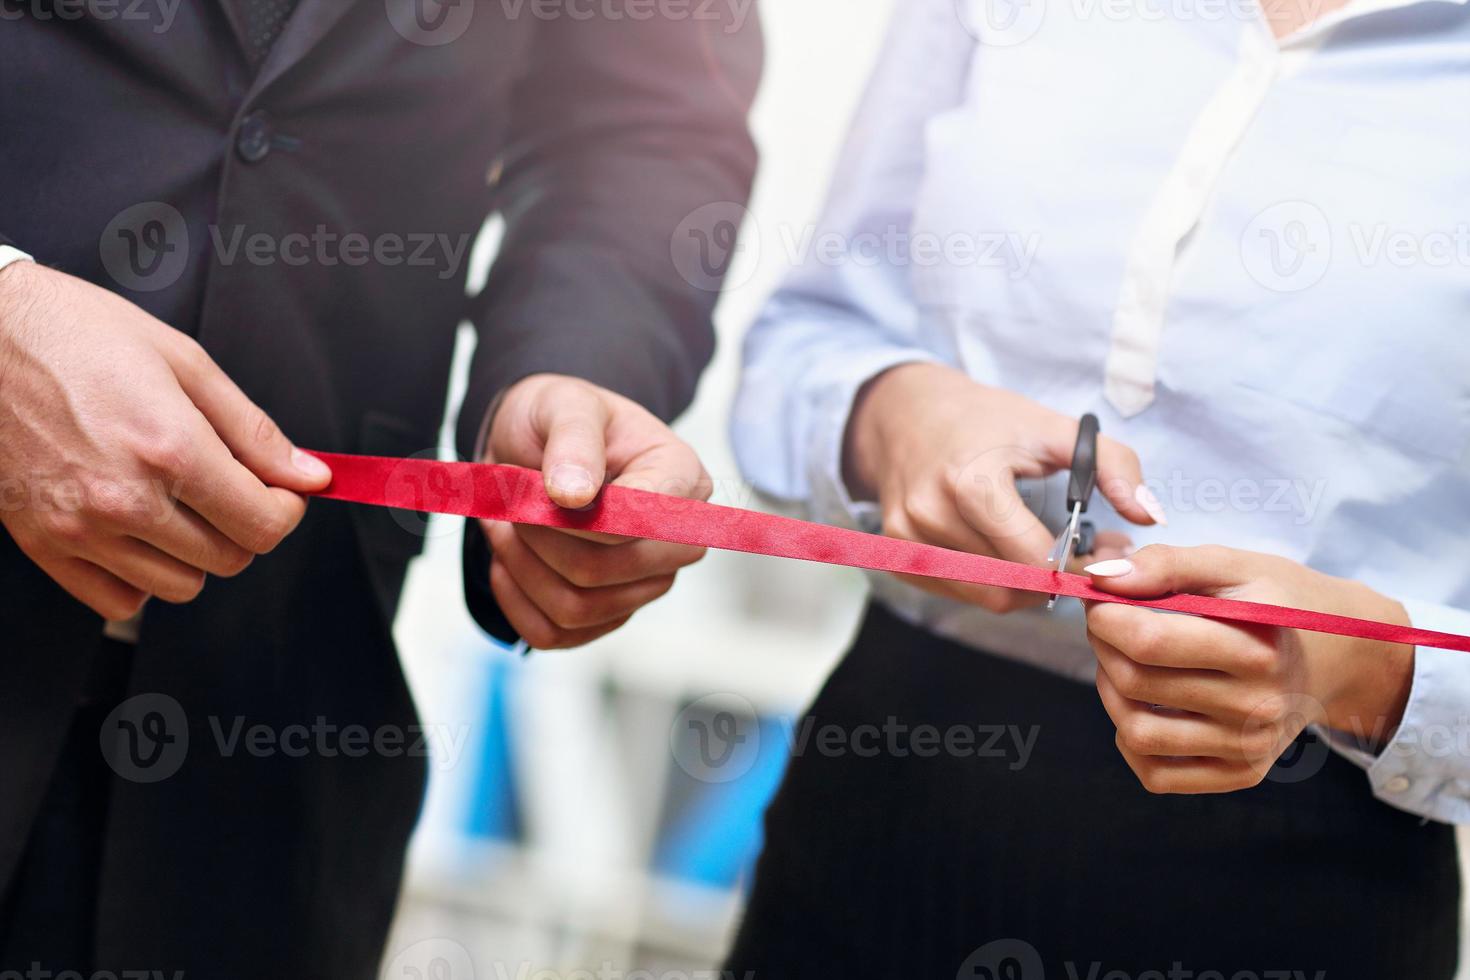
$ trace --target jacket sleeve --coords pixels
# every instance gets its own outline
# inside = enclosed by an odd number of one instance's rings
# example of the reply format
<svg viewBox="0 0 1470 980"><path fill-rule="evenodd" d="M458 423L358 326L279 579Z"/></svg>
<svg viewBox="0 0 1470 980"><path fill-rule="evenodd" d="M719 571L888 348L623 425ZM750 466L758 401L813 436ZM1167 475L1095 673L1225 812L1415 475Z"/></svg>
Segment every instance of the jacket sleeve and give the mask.
<svg viewBox="0 0 1470 980"><path fill-rule="evenodd" d="M734 243L727 235L737 226L755 173L756 153L746 122L762 63L762 42L752 3L726 10L722 20L646 16L639 4L615 0L588 18L562 17L536 24L537 38L511 103L511 130L500 168L496 202L506 228L488 283L471 307L479 339L458 421L457 446L463 458L478 458L481 427L497 394L522 377L545 371L577 376L634 399L667 421L686 408L715 344L711 316ZM499 638L510 636L488 590L488 550L476 526L465 535L465 594L477 622Z"/></svg>

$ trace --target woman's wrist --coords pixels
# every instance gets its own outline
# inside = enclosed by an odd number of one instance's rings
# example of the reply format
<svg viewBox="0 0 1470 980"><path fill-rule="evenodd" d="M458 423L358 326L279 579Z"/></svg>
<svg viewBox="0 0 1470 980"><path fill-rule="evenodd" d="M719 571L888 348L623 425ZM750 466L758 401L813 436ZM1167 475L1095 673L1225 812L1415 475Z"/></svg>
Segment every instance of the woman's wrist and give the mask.
<svg viewBox="0 0 1470 980"><path fill-rule="evenodd" d="M917 361L889 367L864 383L855 396L844 435L842 473L849 495L853 500L870 501L877 499L879 474L885 469L884 452L889 443L883 423L894 415L892 393L905 385L906 377L929 370L949 370Z"/></svg>
<svg viewBox="0 0 1470 980"><path fill-rule="evenodd" d="M1415 663L1415 647L1406 645L1317 634L1303 642L1317 644L1332 643L1335 649L1330 661L1340 673L1333 696L1325 701L1325 726L1350 735L1369 746L1380 748L1390 741L1402 722L1412 688ZM1399 625L1411 625L1409 614L1401 603L1356 583L1352 583L1353 594L1340 610L1343 614Z"/></svg>

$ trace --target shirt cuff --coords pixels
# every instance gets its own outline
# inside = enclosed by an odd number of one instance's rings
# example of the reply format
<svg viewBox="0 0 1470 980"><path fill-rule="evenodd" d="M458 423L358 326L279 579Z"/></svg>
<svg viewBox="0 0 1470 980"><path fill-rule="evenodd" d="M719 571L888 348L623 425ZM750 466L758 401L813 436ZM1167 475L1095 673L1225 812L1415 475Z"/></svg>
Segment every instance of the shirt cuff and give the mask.
<svg viewBox="0 0 1470 980"><path fill-rule="evenodd" d="M1349 734L1323 731L1330 746L1366 770L1376 798L1397 808L1446 823L1470 823L1470 654L1417 646L1411 690L1401 724L1390 742L1376 755L1363 750ZM1470 635L1470 612L1437 604L1403 601L1414 627Z"/></svg>
<svg viewBox="0 0 1470 980"><path fill-rule="evenodd" d="M815 412L816 421L811 430L809 483L812 489L811 504L813 518L821 522L875 533L881 530L881 511L877 502L853 500L843 477L843 459L848 424L857 394L866 383L890 368L909 363L943 363L934 353L920 348L893 347L858 353L847 358L840 371L821 390Z"/></svg>
<svg viewBox="0 0 1470 980"><path fill-rule="evenodd" d="M33 261L32 256L9 244L0 243L0 272L16 262Z"/></svg>

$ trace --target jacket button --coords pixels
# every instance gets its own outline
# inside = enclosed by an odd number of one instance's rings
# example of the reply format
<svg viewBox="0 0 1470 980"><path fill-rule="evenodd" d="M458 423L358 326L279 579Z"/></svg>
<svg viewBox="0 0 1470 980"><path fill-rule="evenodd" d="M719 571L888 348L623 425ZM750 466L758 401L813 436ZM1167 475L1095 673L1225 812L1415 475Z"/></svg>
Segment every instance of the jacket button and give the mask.
<svg viewBox="0 0 1470 980"><path fill-rule="evenodd" d="M249 113L242 121L237 132L236 149L241 159L248 163L258 163L271 153L272 137L271 127L265 114L260 111Z"/></svg>

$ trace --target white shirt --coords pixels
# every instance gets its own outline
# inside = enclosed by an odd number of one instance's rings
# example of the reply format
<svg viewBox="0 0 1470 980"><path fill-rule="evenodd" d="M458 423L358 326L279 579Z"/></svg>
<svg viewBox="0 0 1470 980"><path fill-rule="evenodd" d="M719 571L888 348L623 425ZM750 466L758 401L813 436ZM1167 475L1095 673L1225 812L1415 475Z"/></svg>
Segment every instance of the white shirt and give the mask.
<svg viewBox="0 0 1470 980"><path fill-rule="evenodd" d="M811 253L774 298L750 333L732 434L744 472L766 493L803 504L814 519L876 531L876 508L849 500L839 473L843 432L856 389L886 367L915 360L938 360L1070 415L1098 412L1104 432L1134 448L1171 521L1167 528L1132 528L1099 502L1090 515L1100 527L1126 530L1136 543L1213 544L1280 554L1403 600L1417 626L1470 634L1470 125L1470 11L1461 0L1359 0L1278 43L1252 0L905 0L856 123L820 227L852 244L847 254ZM1470 823L1470 655L1420 648L1404 725L1376 758L1333 739L1336 747L1365 768L1373 791L1392 805L1437 819ZM876 595L901 615L940 634L1089 683L1095 670L1076 605L1000 616L929 595L886 576L873 576ZM1058 477L1034 508L1059 527L1065 491ZM904 244L890 260L880 244Z"/></svg>

